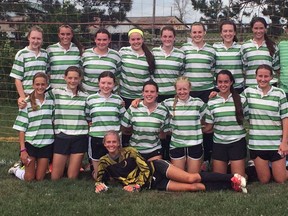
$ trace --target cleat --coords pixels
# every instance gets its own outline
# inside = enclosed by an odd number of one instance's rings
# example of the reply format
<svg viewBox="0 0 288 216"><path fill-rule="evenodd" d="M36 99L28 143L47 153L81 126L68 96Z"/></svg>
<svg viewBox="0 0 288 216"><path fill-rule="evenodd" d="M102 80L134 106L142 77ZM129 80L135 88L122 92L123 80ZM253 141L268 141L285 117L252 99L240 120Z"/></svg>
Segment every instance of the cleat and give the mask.
<svg viewBox="0 0 288 216"><path fill-rule="evenodd" d="M233 191L234 190L238 192L246 193L248 192L246 186L247 183L245 178L239 174L234 174L234 175L231 179Z"/></svg>

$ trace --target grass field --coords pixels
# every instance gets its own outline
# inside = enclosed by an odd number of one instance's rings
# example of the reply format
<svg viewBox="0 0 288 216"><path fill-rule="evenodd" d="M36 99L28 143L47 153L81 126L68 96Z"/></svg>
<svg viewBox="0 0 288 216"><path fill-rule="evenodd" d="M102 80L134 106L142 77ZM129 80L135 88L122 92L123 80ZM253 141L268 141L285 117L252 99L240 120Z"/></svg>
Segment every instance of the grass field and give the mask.
<svg viewBox="0 0 288 216"><path fill-rule="evenodd" d="M169 215L174 216L181 215L250 215L264 215L288 215L288 183L282 185L273 183L262 185L256 182L248 185L249 194L237 193L233 191L202 192L196 193L178 193L155 191L145 191L138 193L129 193L122 191L120 187L113 185L106 193L98 194L94 193L94 184L88 173L82 172L78 180L69 180L65 178L59 181L55 182L50 181L48 175L46 180L39 182L34 182L28 183L17 179L13 176L7 174L8 169L18 158L18 144L14 142L0 142L0 205L0 216L23 215L23 216L46 215L102 215L117 216L121 215L126 216L130 215L135 216L143 215L160 216Z"/></svg>

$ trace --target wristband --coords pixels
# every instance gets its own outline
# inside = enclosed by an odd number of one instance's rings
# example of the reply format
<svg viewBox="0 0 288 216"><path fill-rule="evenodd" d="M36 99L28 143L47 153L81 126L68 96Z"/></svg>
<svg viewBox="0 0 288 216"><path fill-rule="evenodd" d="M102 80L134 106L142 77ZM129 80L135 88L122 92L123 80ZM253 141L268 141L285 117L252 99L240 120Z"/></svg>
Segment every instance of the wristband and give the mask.
<svg viewBox="0 0 288 216"><path fill-rule="evenodd" d="M28 150L25 148L22 149L20 149L20 153Z"/></svg>

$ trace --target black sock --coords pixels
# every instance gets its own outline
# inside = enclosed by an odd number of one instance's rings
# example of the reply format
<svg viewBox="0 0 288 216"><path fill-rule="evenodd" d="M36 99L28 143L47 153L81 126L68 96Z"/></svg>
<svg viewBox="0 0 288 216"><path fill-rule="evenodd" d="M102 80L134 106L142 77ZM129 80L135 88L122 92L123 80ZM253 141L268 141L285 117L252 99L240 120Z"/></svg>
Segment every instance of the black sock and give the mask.
<svg viewBox="0 0 288 216"><path fill-rule="evenodd" d="M213 191L224 190L228 190L232 188L231 186L231 182L209 182L205 183L202 183L205 185L206 191Z"/></svg>
<svg viewBox="0 0 288 216"><path fill-rule="evenodd" d="M214 182L212 183L217 182L228 182L230 185L231 181L231 178L235 175L231 174L226 174L211 172L201 172L199 173L201 177L201 183Z"/></svg>

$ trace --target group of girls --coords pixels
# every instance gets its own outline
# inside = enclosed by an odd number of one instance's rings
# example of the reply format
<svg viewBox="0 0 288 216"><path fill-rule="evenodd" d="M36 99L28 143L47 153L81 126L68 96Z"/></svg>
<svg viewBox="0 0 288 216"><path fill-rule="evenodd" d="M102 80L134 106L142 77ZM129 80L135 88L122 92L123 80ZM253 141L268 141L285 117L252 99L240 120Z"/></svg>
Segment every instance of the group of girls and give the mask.
<svg viewBox="0 0 288 216"><path fill-rule="evenodd" d="M185 43L181 49L174 47L175 31L172 27L164 27L161 31L162 45L150 52L144 42L143 32L139 29L131 29L128 33L130 46L121 48L118 53L108 47L112 37L106 29L100 29L95 36L96 47L84 51L72 42L73 32L71 27L61 26L58 34L60 41L53 50L53 45L45 51L41 47L43 33L35 27L28 35L29 46L17 53L11 74L14 79L20 98L18 103L26 106L20 111L30 113L29 104L35 103L32 95L36 94L35 80L30 78L42 67L30 67L46 61L50 77L65 68L57 68L57 61L66 60L75 66L67 68L64 75L65 84L42 94L37 110L41 110L46 101L43 97L53 101L53 122L55 134L54 141L52 179L58 179L63 175L66 162L69 161L67 174L69 178L77 178L84 154L87 149L95 171L93 176L96 180L98 169L100 158L110 151L103 144L104 133L109 130L120 132L120 124L124 134L132 134L129 144L137 149L146 160L151 161L162 159L162 151L168 146L161 147L161 139L171 135L171 141L168 151L173 165L190 173L199 173L203 159L203 141L205 150L205 135L207 132L206 147L210 151L213 136L213 170L220 173L227 173L227 164L231 163L232 174L245 175L246 142L243 124L244 114L249 117L250 128L249 144L250 154L255 163L256 171L261 182L266 182L270 177L268 161L272 162L272 175L277 182L284 182L285 156L288 152L286 133L287 102L280 89L270 85L274 74L279 72L278 48L266 35L267 22L262 17L256 17L250 22L254 38L241 46L237 44L235 23L225 20L220 26L220 31L223 42L210 46L203 40L206 33L204 24L194 23L191 27L192 42ZM25 135L31 125L27 124L19 129L21 159L25 166L25 174L36 167L35 160L42 157L31 154L28 146L33 144ZM257 120L262 104L267 104L269 112L265 120ZM271 129L275 135L264 140L264 144L257 143L272 125L276 127ZM84 73L83 90L81 84L82 75L79 67L79 57L83 51L81 62ZM211 91L215 89L214 78L219 92L214 98L208 101ZM111 92L116 89L116 76L120 81L119 96ZM137 98L144 98L139 104L130 106L131 102ZM240 96L245 87L256 85L254 92L250 93L250 87ZM254 70L254 80L249 76L248 70ZM277 99L278 105L270 105L272 98ZM25 101L25 93L30 95L27 106ZM247 76L245 80L242 71L243 65ZM35 170L33 178L23 177L28 180L35 178ZM87 139L88 129L91 140ZM46 70L45 63L41 70ZM255 95L260 95L255 102ZM261 106L254 105L261 101ZM252 58L261 52L260 56ZM214 129L214 135L209 134ZM30 61L25 61L27 57Z"/></svg>

